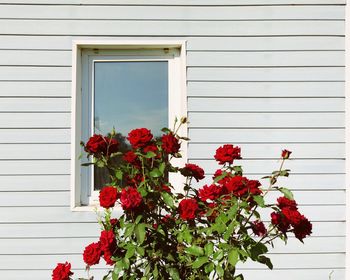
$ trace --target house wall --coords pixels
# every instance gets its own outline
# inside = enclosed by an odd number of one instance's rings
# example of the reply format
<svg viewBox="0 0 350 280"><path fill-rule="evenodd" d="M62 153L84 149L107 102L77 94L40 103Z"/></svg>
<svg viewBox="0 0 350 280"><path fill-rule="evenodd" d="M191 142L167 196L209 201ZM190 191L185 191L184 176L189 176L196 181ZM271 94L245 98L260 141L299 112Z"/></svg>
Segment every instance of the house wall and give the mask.
<svg viewBox="0 0 350 280"><path fill-rule="evenodd" d="M345 0L94 0L0 0L0 261L0 279L12 280L27 279L43 280L50 279L51 270L58 261L71 261L77 277L83 275L84 266L81 255L85 245L96 239L99 231L94 212L70 212L70 151L71 55L72 39L79 37L133 39L187 39L187 88L190 125L189 160L212 172L216 165L211 159L216 147L228 141L241 146L245 170L251 177L258 178L278 167L277 159L282 148L292 149L294 160L287 163L294 173L282 184L294 190L303 212L313 220L314 234L302 244L291 238L288 247L278 242L271 255L276 270L267 272L262 266L252 263L240 266L248 280L272 279L297 280L315 280L326 279L333 270L333 279L345 280L345 207L344 64L344 22ZM94 275L101 275L103 271L101 265Z"/></svg>

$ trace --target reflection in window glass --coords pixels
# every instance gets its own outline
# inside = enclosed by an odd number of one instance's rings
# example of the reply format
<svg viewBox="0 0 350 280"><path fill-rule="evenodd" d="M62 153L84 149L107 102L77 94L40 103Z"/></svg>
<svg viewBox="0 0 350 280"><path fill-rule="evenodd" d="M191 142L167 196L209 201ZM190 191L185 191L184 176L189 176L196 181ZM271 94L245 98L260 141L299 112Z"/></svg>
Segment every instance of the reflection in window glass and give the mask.
<svg viewBox="0 0 350 280"><path fill-rule="evenodd" d="M118 140L121 144L121 148L126 150L129 146L125 138L130 130L136 128L145 127L150 129L155 137L160 136L160 129L168 126L168 63L164 61L124 62L117 62L110 61L106 62L95 62L94 67L94 133L105 134L109 133L115 126ZM98 169L96 168L94 172L94 183L95 189L101 188L104 184L108 183L108 175L105 170Z"/></svg>

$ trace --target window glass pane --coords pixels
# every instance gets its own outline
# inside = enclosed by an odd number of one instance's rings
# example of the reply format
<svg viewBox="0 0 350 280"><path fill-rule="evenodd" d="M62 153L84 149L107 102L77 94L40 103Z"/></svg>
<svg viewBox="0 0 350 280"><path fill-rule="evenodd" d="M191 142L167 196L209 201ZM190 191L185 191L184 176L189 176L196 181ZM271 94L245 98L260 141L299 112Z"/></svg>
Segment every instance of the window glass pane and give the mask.
<svg viewBox="0 0 350 280"><path fill-rule="evenodd" d="M164 61L122 62L107 61L109 62L95 62L94 67L94 133L107 134L114 126L118 134L118 141L123 142L122 147L127 150L128 144L123 136L127 136L128 132L132 129L142 127L150 128L155 137L160 136L160 129L168 126L168 63ZM98 189L105 184L108 183L106 171L95 169L94 175L95 189Z"/></svg>

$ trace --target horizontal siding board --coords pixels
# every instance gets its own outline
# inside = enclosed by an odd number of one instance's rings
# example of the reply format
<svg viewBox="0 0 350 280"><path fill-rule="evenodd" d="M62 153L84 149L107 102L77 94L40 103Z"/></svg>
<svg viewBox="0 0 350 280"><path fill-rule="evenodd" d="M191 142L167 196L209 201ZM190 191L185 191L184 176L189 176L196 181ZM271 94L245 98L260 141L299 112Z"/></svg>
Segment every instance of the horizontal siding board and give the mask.
<svg viewBox="0 0 350 280"><path fill-rule="evenodd" d="M45 6L31 5L23 6L19 10L17 5L2 5L0 12L0 18L7 18L11 17L21 19L83 19L119 19L168 20L244 20L289 19L344 19L344 8L341 6L264 6L259 7L249 6L204 6L200 7L186 6L157 6L111 6L107 7L103 6Z"/></svg>
<svg viewBox="0 0 350 280"><path fill-rule="evenodd" d="M70 98L0 98L0 112L71 112L71 102Z"/></svg>
<svg viewBox="0 0 350 280"><path fill-rule="evenodd" d="M71 118L70 113L0 113L0 128L69 128L71 125Z"/></svg>
<svg viewBox="0 0 350 280"><path fill-rule="evenodd" d="M4 160L0 162L0 175L25 175L56 174L60 174L65 175L70 174L70 160Z"/></svg>
<svg viewBox="0 0 350 280"><path fill-rule="evenodd" d="M205 68L199 67L197 68L189 68L187 73L189 81L262 81L286 81L284 82L293 81L344 81L345 70L341 67L316 67L294 68L213 68Z"/></svg>
<svg viewBox="0 0 350 280"><path fill-rule="evenodd" d="M96 238L82 238L77 238L37 239L31 239L29 243L27 239L0 239L1 253L3 255L9 255L28 254L32 255L39 254L78 254L82 252L86 245L96 241ZM287 246L280 240L274 242L274 248L269 252L274 253L340 253L344 253L345 243L345 237L313 237L304 241L304 244L295 238L289 238Z"/></svg>
<svg viewBox="0 0 350 280"><path fill-rule="evenodd" d="M310 191L319 190L345 190L345 174L295 174L291 173L289 177L282 177L278 179L279 185L281 186L285 186L293 190L306 190ZM212 175L206 175L206 177L198 183L194 182L194 187L199 188L206 184L212 184ZM262 182L267 182L261 178L264 176L261 174L249 174L249 179L254 179L259 180Z"/></svg>
<svg viewBox="0 0 350 280"><path fill-rule="evenodd" d="M270 67L275 66L280 67L299 66L297 67L306 66L345 66L345 59L343 51L299 51L259 52L220 52L196 51L196 52L187 52L187 66L200 66L207 67L211 66L216 67L222 66L237 67Z"/></svg>
<svg viewBox="0 0 350 280"><path fill-rule="evenodd" d="M341 112L345 110L345 105L344 98L257 98L203 98L190 98L188 100L188 110L194 112L198 111L215 112L231 111L232 112L282 112L280 111L287 112L310 112L315 111L329 112L336 111Z"/></svg>
<svg viewBox="0 0 350 280"><path fill-rule="evenodd" d="M217 37L171 37L175 40L187 40L187 49L190 51L202 50L211 51L261 51L302 50L344 50L345 46L344 37L332 36L305 36L301 37L295 36L267 37L269 36L259 37ZM18 50L61 50L70 51L72 48L72 40L78 38L73 36L37 36L33 35L29 36L19 35L0 35L1 44L0 49L7 50L15 49ZM117 36L112 35L108 37L99 36L98 39L102 40L121 39ZM170 39L167 37L160 37L156 39L148 37L137 37L141 40L155 40ZM129 40L133 40L136 38L126 36L122 39Z"/></svg>
<svg viewBox="0 0 350 280"><path fill-rule="evenodd" d="M70 190L70 175L45 175L41 174L39 175L20 175L22 176L14 175L10 175L0 176L0 192L29 191L34 191L32 192L41 191L66 191Z"/></svg>
<svg viewBox="0 0 350 280"><path fill-rule="evenodd" d="M2 192L0 195L0 207L15 206L69 206L70 200L70 192L66 191L67 192L35 192L29 191L27 192Z"/></svg>
<svg viewBox="0 0 350 280"><path fill-rule="evenodd" d="M191 80L188 84L187 91L189 97L194 96L205 96L209 97L213 96L220 97L344 97L344 82L301 82L303 81L295 82L217 82L201 81L197 82Z"/></svg>
<svg viewBox="0 0 350 280"><path fill-rule="evenodd" d="M2 211L0 211L0 223L13 223L11 224L20 223L57 223L96 222L96 215L92 212L73 212L67 207L2 207ZM299 210L313 221L339 221L343 222L345 219L345 206L337 205L319 205L318 207L312 206L301 206ZM269 220L269 213L262 211L262 220ZM115 215L116 216L120 215L120 213Z"/></svg>
<svg viewBox="0 0 350 280"><path fill-rule="evenodd" d="M238 67L269 67L276 66L280 67L287 66L345 66L344 51L289 51L269 52L265 51L261 52L236 52L219 52L197 51L191 51L187 53L187 66L213 66L217 67L221 66ZM1 65L50 66L71 66L72 61L71 56L71 52L67 51L63 51L23 50L2 50L0 53L0 59Z"/></svg>
<svg viewBox="0 0 350 280"><path fill-rule="evenodd" d="M314 128L340 128L345 126L344 113L305 113L301 112L293 113L231 113L222 112L224 113L210 112L212 113L204 112L189 112L190 128L196 127L197 128L205 127L224 128L222 127L231 128L259 128L263 127L268 128Z"/></svg>
<svg viewBox="0 0 350 280"><path fill-rule="evenodd" d="M234 0L236 1L228 0L217 0L214 2L211 0L202 0L199 2L195 0L150 0L125 0L121 1L111 0L36 0L29 3L33 5L38 4L55 5L59 4L72 5L136 5L168 5L172 6L177 5L191 5L198 6L207 5L211 6L224 5L224 6L231 5L233 6L238 5L275 5L282 4L286 5L307 4L313 5L322 4L334 5L345 4L345 0ZM18 0L1 0L0 3L9 4L28 4L28 1Z"/></svg>
<svg viewBox="0 0 350 280"><path fill-rule="evenodd" d="M345 149L345 145L338 143L323 143L321 144L311 143L289 144L291 143L269 144L261 143L263 144L240 144L242 157L246 159L256 159L279 158L283 148L292 151L292 158L315 159L321 158L338 159L344 159ZM213 158L216 150L220 145L218 144L198 144L200 143L193 144L189 143L188 158L191 159L208 159ZM17 152L11 151L12 154ZM14 145L15 148L18 145Z"/></svg>
<svg viewBox="0 0 350 280"><path fill-rule="evenodd" d="M190 127L189 131L189 136L192 141L198 143L223 143L230 142L238 144L239 143L261 143L265 142L272 143L296 143L301 142L310 143L319 142L317 143L336 142L344 142L345 133L344 129L323 129L319 128L305 129L266 129L262 128L250 129L232 129L216 128L211 129L205 128L194 129Z"/></svg>
<svg viewBox="0 0 350 280"><path fill-rule="evenodd" d="M0 147L0 151L1 159L70 159L70 148L71 148L69 144L2 144Z"/></svg>
<svg viewBox="0 0 350 280"><path fill-rule="evenodd" d="M345 160L335 159L311 160L312 159L305 160L297 159L290 161L283 166L286 168L291 169L292 173L303 174L318 174L327 173L331 174L340 173L345 173ZM275 170L278 170L279 164L278 160L237 160L235 164L242 166L245 173L257 173L261 174L270 173ZM219 164L214 160L193 160L190 162L197 164L203 168L208 174L212 174L219 168Z"/></svg>
<svg viewBox="0 0 350 280"><path fill-rule="evenodd" d="M344 35L344 22L335 20L333 21L308 21L304 20L292 21L218 21L202 21L198 22L194 21L156 21L152 20L139 22L134 20L128 20L112 21L102 20L98 21L82 20L77 21L71 20L26 20L24 25L22 20L12 20L0 19L0 34L5 35L9 35L18 34L27 35L31 34L36 35L105 35L148 36L183 36L187 35L192 36L240 36L283 35L335 35L340 36Z"/></svg>
<svg viewBox="0 0 350 280"><path fill-rule="evenodd" d="M15 129L0 129L0 144L7 143L11 144L20 143L70 143L71 139L70 134L70 129L60 129L62 128L56 129L52 128L48 129L39 129L17 128Z"/></svg>
<svg viewBox="0 0 350 280"><path fill-rule="evenodd" d="M344 38L340 37L325 36L317 37L313 36L293 37L268 37L217 37L211 38L206 37L200 38L196 37L188 39L187 46L187 50L220 51L270 51L293 50L344 50L345 45ZM6 43L6 38L3 39Z"/></svg>
<svg viewBox="0 0 350 280"><path fill-rule="evenodd" d="M3 97L64 97L71 97L71 82L42 82L24 81L20 82L16 81L0 81L0 96Z"/></svg>
<svg viewBox="0 0 350 280"><path fill-rule="evenodd" d="M46 223L40 223L38 224L7 224L4 226L0 227L0 239L8 239L12 238L21 239L28 239L35 238L33 239L52 238L69 238L92 237L97 238L100 234L100 227L95 223L68 223L64 224ZM313 231L312 236L345 236L345 222L313 222Z"/></svg>
<svg viewBox="0 0 350 280"><path fill-rule="evenodd" d="M0 66L0 81L18 81L16 80L25 81L45 81L49 80L54 81L71 81L71 67L27 67L5 66Z"/></svg>

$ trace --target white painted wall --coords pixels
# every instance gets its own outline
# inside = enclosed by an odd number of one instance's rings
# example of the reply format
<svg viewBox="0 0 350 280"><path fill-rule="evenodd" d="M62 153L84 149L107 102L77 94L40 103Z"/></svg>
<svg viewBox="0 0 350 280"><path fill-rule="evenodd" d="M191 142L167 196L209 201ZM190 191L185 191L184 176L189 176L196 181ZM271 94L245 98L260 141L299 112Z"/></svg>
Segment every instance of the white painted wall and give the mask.
<svg viewBox="0 0 350 280"><path fill-rule="evenodd" d="M51 270L58 261L70 260L80 276L84 267L81 254L85 245L96 238L98 231L94 213L70 212L70 148L71 54L72 40L83 37L102 39L106 37L130 39L187 39L188 86L189 135L192 140L189 146L189 159L213 172L215 164L211 159L216 146L229 141L241 146L247 173L257 178L277 167L277 158L282 148L292 149L295 160L288 163L294 173L284 184L294 190L303 210L314 222L314 235L302 245L292 238L288 247L278 244L271 254L276 269L271 272L254 263L248 263L241 267L249 280L275 279L294 280L328 280L329 272L334 271L332 279L345 280L345 122L344 81L345 77L344 40L345 0L98 0L0 0L0 253L0 279L32 279L39 280L50 279ZM94 274L101 276L101 269Z"/></svg>

